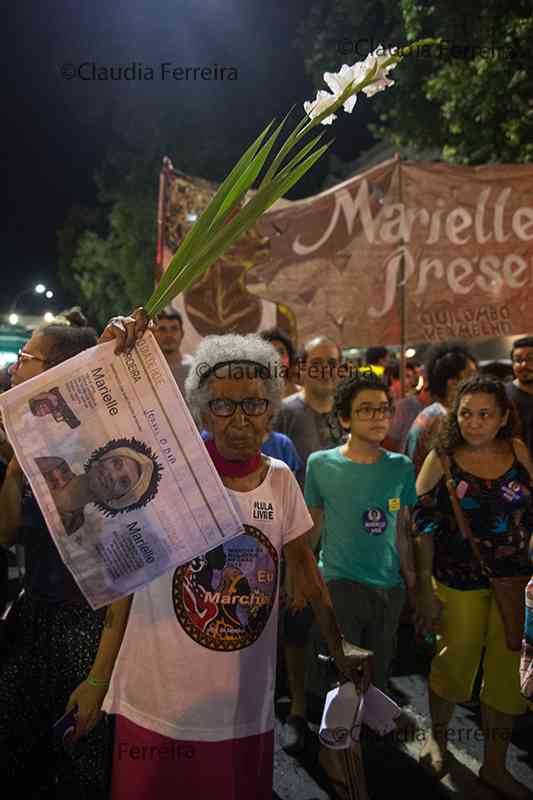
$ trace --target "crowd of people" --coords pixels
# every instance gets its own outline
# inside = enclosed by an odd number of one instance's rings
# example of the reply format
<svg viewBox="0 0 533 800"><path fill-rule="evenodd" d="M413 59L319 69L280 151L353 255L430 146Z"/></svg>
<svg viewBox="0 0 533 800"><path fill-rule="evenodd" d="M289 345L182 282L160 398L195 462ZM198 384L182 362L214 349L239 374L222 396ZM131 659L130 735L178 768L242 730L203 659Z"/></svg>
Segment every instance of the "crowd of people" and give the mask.
<svg viewBox="0 0 533 800"><path fill-rule="evenodd" d="M520 677L521 651L512 646L493 580L510 578L527 580L533 571L530 554L533 529L533 336L514 341L511 376L500 363L481 367L465 342L442 342L431 349L424 363L406 362L402 382L399 365L385 348L369 348L363 365L348 364L338 343L321 334L304 343L299 353L287 333L274 328L259 335L206 337L193 355L182 354L183 325L179 313L163 312L152 324L139 309L132 316L113 318L99 338L80 313L35 330L11 370L10 383L15 386L99 343L114 339L117 353L130 351L149 324L196 422L216 469L239 509L246 533L150 583L142 591L93 612L60 557L33 494L4 433L1 440L0 541L3 570L1 603L11 609L3 621L0 663L0 766L27 798L143 799L182 796L268 799L272 798L274 689L281 662L290 695L290 710L282 728L282 748L293 756L309 746L308 697L327 691L317 654L330 653L339 672L364 692L370 682L388 694L400 622L407 609L419 636L436 635L428 685L432 729L421 749L420 764L438 779L446 772L447 733L456 704L470 700L481 668L480 704L486 745L479 779L505 797L521 800L531 793L507 771L506 758L514 720L529 708ZM171 599L184 580L199 602L219 574L221 592L249 595L254 557L261 561L268 601L243 624L231 607L220 606L199 633L181 620ZM15 548L24 555L24 578L11 607L6 565ZM76 708L76 727L66 746L52 734L54 722ZM271 511L261 523L251 514L256 502ZM532 629L523 646L532 655ZM219 636L233 624L234 639ZM234 370L244 363L254 370Z"/></svg>

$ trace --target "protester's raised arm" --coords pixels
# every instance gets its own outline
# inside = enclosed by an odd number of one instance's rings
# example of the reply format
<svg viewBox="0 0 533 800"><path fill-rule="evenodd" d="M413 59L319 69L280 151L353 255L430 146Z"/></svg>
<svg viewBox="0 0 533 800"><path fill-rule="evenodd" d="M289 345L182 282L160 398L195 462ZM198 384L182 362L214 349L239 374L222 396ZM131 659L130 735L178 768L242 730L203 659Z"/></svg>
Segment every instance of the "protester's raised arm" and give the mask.
<svg viewBox="0 0 533 800"><path fill-rule="evenodd" d="M115 354L126 353L130 352L138 339L142 337L145 331L150 324L150 320L145 310L141 307L131 312L130 316L121 316L113 317L107 324L104 330L98 340L99 344L114 340L116 341Z"/></svg>

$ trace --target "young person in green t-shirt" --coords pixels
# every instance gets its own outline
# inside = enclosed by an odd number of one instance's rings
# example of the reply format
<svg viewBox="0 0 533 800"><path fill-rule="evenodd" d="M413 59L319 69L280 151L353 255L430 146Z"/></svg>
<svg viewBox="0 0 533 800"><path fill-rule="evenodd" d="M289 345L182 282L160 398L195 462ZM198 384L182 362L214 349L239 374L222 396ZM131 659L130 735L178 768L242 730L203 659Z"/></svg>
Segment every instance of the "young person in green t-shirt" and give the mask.
<svg viewBox="0 0 533 800"><path fill-rule="evenodd" d="M308 459L305 484L305 498L314 522L310 536L316 540L322 527L320 566L328 586L342 633L347 640L374 652L373 682L380 690L386 691L390 666L394 653L398 625L405 599L405 582L410 588L414 583L414 574L408 555L406 526L409 508L416 502L415 476L413 464L407 456L384 450L381 445L389 430L393 413L393 402L385 384L373 372L360 370L339 385L335 399L335 406L341 425L350 432L347 443L336 448L312 454Z"/></svg>

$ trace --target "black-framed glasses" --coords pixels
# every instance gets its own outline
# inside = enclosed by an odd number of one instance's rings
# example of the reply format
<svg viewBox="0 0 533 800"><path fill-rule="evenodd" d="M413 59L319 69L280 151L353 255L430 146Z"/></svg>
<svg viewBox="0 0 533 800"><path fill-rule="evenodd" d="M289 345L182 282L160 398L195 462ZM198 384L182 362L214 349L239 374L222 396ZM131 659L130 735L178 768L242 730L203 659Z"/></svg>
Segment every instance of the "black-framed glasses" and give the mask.
<svg viewBox="0 0 533 800"><path fill-rule="evenodd" d="M391 419L394 413L394 408L389 404L384 404L377 406L365 405L353 410L360 421L367 421L375 419Z"/></svg>
<svg viewBox="0 0 533 800"><path fill-rule="evenodd" d="M213 415L220 417L231 417L239 406L244 414L251 417L260 416L265 413L269 405L269 400L265 398L247 398L237 401L227 398L220 398L209 401L208 406Z"/></svg>

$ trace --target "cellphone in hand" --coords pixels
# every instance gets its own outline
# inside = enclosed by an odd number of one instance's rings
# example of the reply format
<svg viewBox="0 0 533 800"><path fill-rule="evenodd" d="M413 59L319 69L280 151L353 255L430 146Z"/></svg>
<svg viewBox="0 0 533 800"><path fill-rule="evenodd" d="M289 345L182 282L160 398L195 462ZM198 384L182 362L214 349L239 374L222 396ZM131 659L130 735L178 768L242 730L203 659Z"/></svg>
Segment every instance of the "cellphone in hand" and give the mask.
<svg viewBox="0 0 533 800"><path fill-rule="evenodd" d="M69 743L69 737L75 732L78 714L78 707L76 706L67 712L54 723L52 730L54 737L64 745Z"/></svg>

